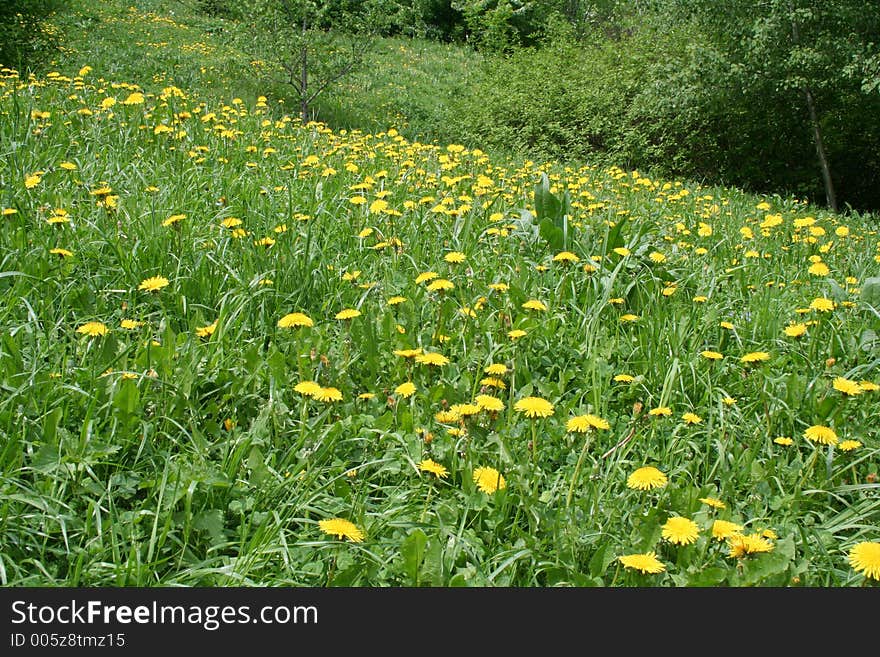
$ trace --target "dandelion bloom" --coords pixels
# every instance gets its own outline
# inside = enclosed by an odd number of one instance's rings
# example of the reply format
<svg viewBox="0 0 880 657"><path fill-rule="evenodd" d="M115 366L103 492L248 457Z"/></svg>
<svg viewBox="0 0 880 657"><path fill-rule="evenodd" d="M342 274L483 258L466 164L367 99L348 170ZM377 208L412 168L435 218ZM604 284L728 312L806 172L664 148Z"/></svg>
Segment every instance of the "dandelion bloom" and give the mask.
<svg viewBox="0 0 880 657"><path fill-rule="evenodd" d="M361 315L360 311L355 309L347 308L340 311L335 315L335 319L340 320L345 320L352 319Z"/></svg>
<svg viewBox="0 0 880 657"><path fill-rule="evenodd" d="M522 337L526 335L526 331L519 329L515 329L508 332L508 336L511 340L515 340Z"/></svg>
<svg viewBox="0 0 880 657"><path fill-rule="evenodd" d="M335 536L340 539L346 538L354 542L363 542L365 536L364 532L353 523L345 519L339 518L332 518L319 521L319 528L327 535Z"/></svg>
<svg viewBox="0 0 880 657"><path fill-rule="evenodd" d="M476 404L464 403L452 405L449 410L457 415L459 419L475 415L481 412L481 407Z"/></svg>
<svg viewBox="0 0 880 657"><path fill-rule="evenodd" d="M662 527L662 537L674 544L681 545L689 545L697 540L699 533L699 529L697 525L693 520L683 517L670 517Z"/></svg>
<svg viewBox="0 0 880 657"><path fill-rule="evenodd" d="M446 279L436 279L431 282L427 287L428 290L434 292L441 292L450 290L454 288L454 284L450 281Z"/></svg>
<svg viewBox="0 0 880 657"><path fill-rule="evenodd" d="M419 470L423 472L428 472L433 474L438 478L444 478L448 477L448 470L442 465L430 459L425 459L419 463Z"/></svg>
<svg viewBox="0 0 880 657"><path fill-rule="evenodd" d="M186 218L186 214L173 214L163 221L162 224L163 227L167 227L175 224L185 218Z"/></svg>
<svg viewBox="0 0 880 657"><path fill-rule="evenodd" d="M212 324L206 326L198 327L195 330L197 337L210 337L215 332L219 322L215 320Z"/></svg>
<svg viewBox="0 0 880 657"><path fill-rule="evenodd" d="M399 296L394 296L390 298L386 301L387 305L392 306L397 305L406 301L407 301L406 297L401 296L397 295Z"/></svg>
<svg viewBox="0 0 880 657"><path fill-rule="evenodd" d="M719 325L723 328L730 330L732 330L736 327L730 322L726 321L722 321Z"/></svg>
<svg viewBox="0 0 880 657"><path fill-rule="evenodd" d="M442 424L448 424L453 423L461 419L461 415L456 411L450 410L442 410L435 413L434 418L436 421Z"/></svg>
<svg viewBox="0 0 880 657"><path fill-rule="evenodd" d="M839 443L838 448L840 451L847 452L852 451L861 447L862 443L857 440L845 440Z"/></svg>
<svg viewBox="0 0 880 657"><path fill-rule="evenodd" d="M312 319L303 313L297 312L290 313L278 320L277 325L280 328L292 328L305 326L306 327L311 327L315 324Z"/></svg>
<svg viewBox="0 0 880 657"><path fill-rule="evenodd" d="M106 335L109 331L108 327L104 324L100 322L87 322L76 329L76 332L82 334L94 337Z"/></svg>
<svg viewBox="0 0 880 657"><path fill-rule="evenodd" d="M632 489L644 490L648 490L665 486L668 480L665 474L653 466L645 466L636 470L630 474L627 480L627 486Z"/></svg>
<svg viewBox="0 0 880 657"><path fill-rule="evenodd" d="M757 533L745 535L737 533L733 533L728 539L729 551L729 557L738 558L752 554L769 552L773 550L773 544L768 540Z"/></svg>
<svg viewBox="0 0 880 657"><path fill-rule="evenodd" d="M719 352L710 350L703 350L700 355L707 359L712 360L718 360L723 359L723 355Z"/></svg>
<svg viewBox="0 0 880 657"><path fill-rule="evenodd" d="M757 352L751 352L746 354L740 358L740 361L744 363L753 363L765 361L769 360L770 356L768 352L759 351Z"/></svg>
<svg viewBox="0 0 880 657"><path fill-rule="evenodd" d="M120 328L127 330L133 330L138 328L143 325L143 322L141 321L130 319L123 319L120 323Z"/></svg>
<svg viewBox="0 0 880 657"><path fill-rule="evenodd" d="M682 417L683 421L687 424L697 424L702 422L702 418L699 416L691 412L685 412Z"/></svg>
<svg viewBox="0 0 880 657"><path fill-rule="evenodd" d="M860 542L851 548L848 555L848 562L856 572L864 574L867 577L880 581L880 542Z"/></svg>
<svg viewBox="0 0 880 657"><path fill-rule="evenodd" d="M624 247L618 247L613 249L613 252L621 256L625 257L631 255L631 251L628 249Z"/></svg>
<svg viewBox="0 0 880 657"><path fill-rule="evenodd" d="M500 376L506 374L508 370L507 366L503 364L492 363L484 368L484 373L494 376Z"/></svg>
<svg viewBox="0 0 880 657"><path fill-rule="evenodd" d="M411 396L415 393L416 389L415 385L411 382L406 382L397 386L394 390L395 394L396 394L404 398L407 398Z"/></svg>
<svg viewBox="0 0 880 657"><path fill-rule="evenodd" d="M571 252L567 251L563 251L558 253L553 257L553 261L558 262L569 262L576 263L579 261L579 257L575 254Z"/></svg>
<svg viewBox="0 0 880 657"><path fill-rule="evenodd" d="M637 322L640 318L637 314L627 313L620 317L620 322Z"/></svg>
<svg viewBox="0 0 880 657"><path fill-rule="evenodd" d="M649 416L671 416L672 412L671 408L663 406L657 407L649 410Z"/></svg>
<svg viewBox="0 0 880 657"><path fill-rule="evenodd" d="M546 311L547 309L546 305L540 301L535 299L530 299L522 304L523 309L528 309L540 311Z"/></svg>
<svg viewBox="0 0 880 657"><path fill-rule="evenodd" d="M813 425L806 429L804 433L804 437L812 442L813 442L825 445L836 445L838 441L838 437L835 431L831 428L820 425Z"/></svg>
<svg viewBox="0 0 880 657"><path fill-rule="evenodd" d="M567 422L566 427L566 431L573 432L584 433L593 429L601 429L606 430L610 428L610 424L604 419L592 414L585 414L570 418Z"/></svg>
<svg viewBox="0 0 880 657"><path fill-rule="evenodd" d="M67 257L72 257L74 253L66 249L60 248L54 248L50 249L49 253L54 255L58 255L62 257L62 258Z"/></svg>
<svg viewBox="0 0 880 657"><path fill-rule="evenodd" d="M319 389L312 394L313 398L319 401L326 402L340 401L343 397L341 391L334 387L319 387Z"/></svg>
<svg viewBox="0 0 880 657"><path fill-rule="evenodd" d="M145 279L141 282L138 288L140 290L151 292L156 292L165 287L169 284L169 280L162 276L156 276Z"/></svg>
<svg viewBox="0 0 880 657"><path fill-rule="evenodd" d="M802 323L793 323L786 326L783 330L786 336L791 337L799 337L803 336L807 332L807 328L806 324Z"/></svg>
<svg viewBox="0 0 880 657"><path fill-rule="evenodd" d="M502 474L494 468L490 467L476 467L473 472L473 480L481 491L490 494L506 488L506 483Z"/></svg>
<svg viewBox="0 0 880 657"><path fill-rule="evenodd" d="M665 571L665 565L657 558L656 553L652 551L647 553L624 555L617 558L623 565L626 568L637 570L644 574L657 574Z"/></svg>
<svg viewBox="0 0 880 657"><path fill-rule="evenodd" d="M500 389L506 389L506 385L503 380L496 377L485 377L480 380L480 385L488 387L492 387Z"/></svg>
<svg viewBox="0 0 880 657"><path fill-rule="evenodd" d="M482 394L476 396L475 401L480 408L488 412L501 412L504 408L504 404L502 400L490 395Z"/></svg>
<svg viewBox="0 0 880 657"><path fill-rule="evenodd" d="M833 311L835 307L835 303L830 299L824 297L820 297L814 299L809 306L810 309L821 312L829 312Z"/></svg>
<svg viewBox="0 0 880 657"><path fill-rule="evenodd" d="M742 531L743 527L741 525L725 520L718 519L713 522L712 529L711 529L713 537L720 541L724 541L735 534Z"/></svg>
<svg viewBox="0 0 880 657"><path fill-rule="evenodd" d="M313 381L304 381L296 384L293 389L300 394L311 397L321 391L322 387L317 383Z"/></svg>
<svg viewBox="0 0 880 657"><path fill-rule="evenodd" d="M830 270L826 264L822 262L814 262L808 269L808 273L812 275L819 276L827 276L830 272Z"/></svg>
<svg viewBox="0 0 880 657"><path fill-rule="evenodd" d="M726 504L722 501L716 498L707 497L705 498L699 498L699 501L713 508L722 509L726 509Z"/></svg>
<svg viewBox="0 0 880 657"><path fill-rule="evenodd" d="M530 396L517 401L514 407L517 411L524 413L528 418L541 417L548 417L552 415L554 411L554 407L552 403L542 398L538 397Z"/></svg>
<svg viewBox="0 0 880 657"><path fill-rule="evenodd" d="M792 445L794 441L789 437L778 437L774 439L774 443L784 446L788 446Z"/></svg>
<svg viewBox="0 0 880 657"><path fill-rule="evenodd" d="M858 382L849 380L844 377L836 377L832 384L834 389L848 396L853 396L861 394L863 390L861 386Z"/></svg>
<svg viewBox="0 0 880 657"><path fill-rule="evenodd" d="M438 273L431 271L426 271L428 272L423 272L418 275L415 280L415 284L420 284L424 282L433 280L438 277Z"/></svg>
<svg viewBox="0 0 880 657"><path fill-rule="evenodd" d="M634 381L634 376L627 374L624 373L613 376L613 381L617 382L626 383L630 383Z"/></svg>
<svg viewBox="0 0 880 657"><path fill-rule="evenodd" d="M449 359L441 354L432 352L433 353L425 353L414 356L417 363L436 366L445 365L449 363Z"/></svg>
<svg viewBox="0 0 880 657"><path fill-rule="evenodd" d="M465 254L458 252L453 251L448 253L444 256L444 260L448 263L457 264L463 262L466 258Z"/></svg>

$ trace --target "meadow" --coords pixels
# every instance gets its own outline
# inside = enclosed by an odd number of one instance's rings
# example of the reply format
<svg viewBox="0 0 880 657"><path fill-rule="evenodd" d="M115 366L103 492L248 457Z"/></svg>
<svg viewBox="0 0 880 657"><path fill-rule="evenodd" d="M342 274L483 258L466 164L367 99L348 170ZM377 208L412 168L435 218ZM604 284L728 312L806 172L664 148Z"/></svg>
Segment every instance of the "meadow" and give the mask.
<svg viewBox="0 0 880 657"><path fill-rule="evenodd" d="M606 166L517 159L471 146L408 139L402 126L369 131L302 122L267 94L227 94L191 74L118 77L108 58L73 50L46 74L28 76L4 67L0 81L0 328L0 582L5 586L813 586L876 586L880 576L880 373L880 236L873 215L835 214L790 197L762 196ZM174 28L172 19L132 8L114 19Z"/></svg>

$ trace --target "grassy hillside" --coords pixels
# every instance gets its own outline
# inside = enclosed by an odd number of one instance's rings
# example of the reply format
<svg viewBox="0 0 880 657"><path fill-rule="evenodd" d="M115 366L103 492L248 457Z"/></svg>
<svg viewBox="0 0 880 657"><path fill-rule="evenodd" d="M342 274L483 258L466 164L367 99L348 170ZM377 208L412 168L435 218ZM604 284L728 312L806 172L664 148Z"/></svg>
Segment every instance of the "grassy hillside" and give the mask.
<svg viewBox="0 0 880 657"><path fill-rule="evenodd" d="M1 582L5 585L103 585L850 586L875 585L880 571L880 433L876 425L880 356L880 236L867 218L832 215L794 199L759 197L684 181L654 180L637 171L506 159L471 147L414 142L393 128L377 131L337 130L284 115L260 90L224 94L229 68L194 69L206 37L160 16L106 2L94 20L82 13L76 21L123 24L151 44L161 30L194 35L190 48L157 48L163 59L145 60L137 43L83 42L47 75L26 79L4 68L0 97L0 139L8 155L0 161L0 387Z"/></svg>

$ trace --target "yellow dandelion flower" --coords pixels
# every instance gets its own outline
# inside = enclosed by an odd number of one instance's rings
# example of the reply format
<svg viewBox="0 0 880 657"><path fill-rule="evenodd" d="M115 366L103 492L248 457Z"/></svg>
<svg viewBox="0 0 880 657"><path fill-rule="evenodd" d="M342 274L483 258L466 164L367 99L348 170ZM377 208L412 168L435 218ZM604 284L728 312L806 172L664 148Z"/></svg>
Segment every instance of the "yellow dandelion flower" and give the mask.
<svg viewBox="0 0 880 657"><path fill-rule="evenodd" d="M444 478L448 477L448 470L442 465L430 459L425 459L420 462L418 466L420 471L433 474L438 478Z"/></svg>
<svg viewBox="0 0 880 657"><path fill-rule="evenodd" d="M436 421L442 424L450 424L456 422L461 419L461 415L457 411L449 410L442 410L435 413L434 418Z"/></svg>
<svg viewBox="0 0 880 657"><path fill-rule="evenodd" d="M575 263L579 262L580 258L575 254L571 252L567 251L563 251L558 253L553 257L553 261L558 262L568 262Z"/></svg>
<svg viewBox="0 0 880 657"><path fill-rule="evenodd" d="M494 396L483 394L475 396L476 405L483 410L492 413L496 413L502 411L505 406L502 400Z"/></svg>
<svg viewBox="0 0 880 657"><path fill-rule="evenodd" d="M442 366L447 364L450 362L448 358L441 354L434 352L424 353L415 356L415 361L422 364L433 366Z"/></svg>
<svg viewBox="0 0 880 657"><path fill-rule="evenodd" d="M530 299L522 304L523 309L528 309L540 311L546 311L547 309L546 305L540 301L535 299Z"/></svg>
<svg viewBox="0 0 880 657"><path fill-rule="evenodd" d="M819 276L827 276L830 272L830 270L826 264L822 262L814 262L808 269L808 273L812 275Z"/></svg>
<svg viewBox="0 0 880 657"><path fill-rule="evenodd" d="M822 297L814 299L809 305L809 309L821 312L830 312L834 310L836 306L833 300Z"/></svg>
<svg viewBox="0 0 880 657"><path fill-rule="evenodd" d="M481 412L482 409L476 404L464 403L455 404L450 407L450 411L456 414L459 418L463 418L475 415Z"/></svg>
<svg viewBox="0 0 880 657"><path fill-rule="evenodd" d="M730 330L734 330L734 326L731 322L723 321L718 324L723 328Z"/></svg>
<svg viewBox="0 0 880 657"><path fill-rule="evenodd" d="M835 431L831 428L820 425L814 425L807 428L804 432L804 437L812 442L824 445L836 445L838 441L838 437Z"/></svg>
<svg viewBox="0 0 880 657"><path fill-rule="evenodd" d="M740 358L740 361L747 364L761 362L766 361L770 359L770 354L762 351L756 352L751 352L744 355Z"/></svg>
<svg viewBox="0 0 880 657"><path fill-rule="evenodd" d="M489 494L493 494L498 490L502 490L506 488L506 483L502 474L494 468L490 467L476 467L473 472L473 481L482 492Z"/></svg>
<svg viewBox="0 0 880 657"><path fill-rule="evenodd" d="M571 432L583 433L595 429L606 430L610 429L610 425L607 420L593 414L585 414L570 418L567 422L566 427L566 431Z"/></svg>
<svg viewBox="0 0 880 657"><path fill-rule="evenodd" d="M858 382L862 390L866 392L880 390L880 385L879 385L871 381L863 380Z"/></svg>
<svg viewBox="0 0 880 657"><path fill-rule="evenodd" d="M862 447L862 443L857 440L853 440L845 440L839 443L837 447L840 451L845 452L849 452L857 449Z"/></svg>
<svg viewBox="0 0 880 657"><path fill-rule="evenodd" d="M54 255L58 255L63 258L69 257L73 257L73 252L66 249L60 248L54 248L50 249L49 253Z"/></svg>
<svg viewBox="0 0 880 657"><path fill-rule="evenodd" d="M444 260L448 263L456 264L464 262L466 258L465 254L460 252L453 251L448 253L444 256Z"/></svg>
<svg viewBox="0 0 880 657"><path fill-rule="evenodd" d="M759 553L764 553L772 551L774 546L772 542L763 537L758 533L744 535L739 533L735 533L728 537L729 556L733 558L741 558L747 555Z"/></svg>
<svg viewBox="0 0 880 657"><path fill-rule="evenodd" d="M806 333L807 329L807 325L803 323L789 323L783 330L785 335L789 337L801 337Z"/></svg>
<svg viewBox="0 0 880 657"><path fill-rule="evenodd" d="M298 383L294 386L293 390L305 396L312 397L321 391L322 387L317 383L313 381L303 381Z"/></svg>
<svg viewBox="0 0 880 657"><path fill-rule="evenodd" d="M631 251L628 249L624 247L618 247L613 249L613 252L621 256L625 257L631 255Z"/></svg>
<svg viewBox="0 0 880 657"><path fill-rule="evenodd" d="M303 313L299 312L293 312L295 313L290 313L278 320L277 325L280 328L293 328L305 326L306 327L311 327L315 324L312 319Z"/></svg>
<svg viewBox="0 0 880 657"><path fill-rule="evenodd" d="M508 369L505 364L492 363L484 368L484 372L492 376L502 376L507 373Z"/></svg>
<svg viewBox="0 0 880 657"><path fill-rule="evenodd" d="M209 337L214 334L218 325L218 321L216 320L211 324L206 326L198 327L195 330L197 336L202 338Z"/></svg>
<svg viewBox="0 0 880 657"><path fill-rule="evenodd" d="M650 409L648 413L651 416L672 416L672 409L668 407L662 406Z"/></svg>
<svg viewBox="0 0 880 657"><path fill-rule="evenodd" d="M710 497L706 497L704 498L699 498L699 501L708 506L718 509L726 509L726 504L722 501L716 498Z"/></svg>
<svg viewBox="0 0 880 657"><path fill-rule="evenodd" d="M340 320L347 320L355 318L361 315L360 311L355 309L347 308L340 311L335 315L335 319Z"/></svg>
<svg viewBox="0 0 880 657"><path fill-rule="evenodd" d="M869 542L865 541L857 544L851 548L848 554L848 562L855 571L862 574L868 578L880 581L880 542Z"/></svg>
<svg viewBox="0 0 880 657"><path fill-rule="evenodd" d="M667 258L664 254L658 251L654 251L649 254L649 258L652 262L656 263L660 263L664 262Z"/></svg>
<svg viewBox="0 0 880 657"><path fill-rule="evenodd" d="M120 328L127 330L133 330L138 328L143 325L143 322L141 321L130 319L123 319L120 323Z"/></svg>
<svg viewBox="0 0 880 657"><path fill-rule="evenodd" d="M644 466L636 470L630 474L627 480L627 486L632 489L644 490L648 490L662 487L666 485L668 480L666 475L658 469L652 466Z"/></svg>
<svg viewBox="0 0 880 657"><path fill-rule="evenodd" d="M668 519L663 525L661 537L676 545L688 545L693 543L697 540L699 533L699 529L697 525L693 520L683 517L676 516Z"/></svg>
<svg viewBox="0 0 880 657"><path fill-rule="evenodd" d="M442 292L454 289L454 284L450 281L446 279L435 279L428 284L427 289L433 292Z"/></svg>
<svg viewBox="0 0 880 657"><path fill-rule="evenodd" d="M631 383L636 379L632 375L621 373L613 377L613 382L627 383Z"/></svg>
<svg viewBox="0 0 880 657"><path fill-rule="evenodd" d="M399 396L404 398L408 398L413 395L416 391L415 385L411 382L404 382L396 387L394 390L395 394L399 395Z"/></svg>
<svg viewBox="0 0 880 657"><path fill-rule="evenodd" d="M657 557L654 551L645 553L624 555L617 558L625 568L637 570L643 574L656 574L664 572L666 567Z"/></svg>
<svg viewBox="0 0 880 657"><path fill-rule="evenodd" d="M343 398L341 391L334 387L319 387L312 395L313 398L319 401L326 402L330 402L341 401Z"/></svg>
<svg viewBox="0 0 880 657"><path fill-rule="evenodd" d="M386 301L387 305L392 306L398 305L407 301L406 297L400 296L393 296Z"/></svg>
<svg viewBox="0 0 880 657"><path fill-rule="evenodd" d="M162 224L163 227L167 227L173 225L177 223L183 219L186 218L186 214L173 214L163 221Z"/></svg>
<svg viewBox="0 0 880 657"><path fill-rule="evenodd" d="M157 292L161 289L169 285L169 280L162 276L155 276L143 280L138 286L138 290L153 292Z"/></svg>
<svg viewBox="0 0 880 657"><path fill-rule="evenodd" d="M530 418L539 417L548 417L553 415L554 407L552 403L545 399L533 396L529 396L519 400L514 406L515 410L522 413Z"/></svg>
<svg viewBox="0 0 880 657"><path fill-rule="evenodd" d="M420 284L424 282L431 281L437 278L438 274L432 271L423 272L418 275L415 280L415 284Z"/></svg>
<svg viewBox="0 0 880 657"><path fill-rule="evenodd" d="M682 416L683 421L687 424L691 425L698 424L702 422L702 418L694 413L690 412L685 412Z"/></svg>
<svg viewBox="0 0 880 657"><path fill-rule="evenodd" d="M833 381L833 388L847 396L855 396L860 394L864 391L858 382L847 379L844 377L836 377Z"/></svg>
<svg viewBox="0 0 880 657"><path fill-rule="evenodd" d="M743 527L736 523L720 519L716 519L713 523L711 531L714 538L715 538L719 541L723 541L742 531Z"/></svg>
<svg viewBox="0 0 880 657"><path fill-rule="evenodd" d="M526 335L526 331L519 329L513 329L507 333L508 337L512 340L516 340Z"/></svg>
<svg viewBox="0 0 880 657"><path fill-rule="evenodd" d="M637 322L640 318L637 314L627 313L620 317L620 322Z"/></svg>
<svg viewBox="0 0 880 657"><path fill-rule="evenodd" d="M705 350L699 353L701 356L709 360L719 360L723 359L723 355L719 352L710 350Z"/></svg>
<svg viewBox="0 0 880 657"><path fill-rule="evenodd" d="M365 536L364 532L353 523L348 520L340 518L333 518L319 521L319 527L321 531L328 535L335 536L340 539L346 538L357 543L363 542Z"/></svg>
<svg viewBox="0 0 880 657"><path fill-rule="evenodd" d="M105 336L109 331L108 327L104 324L100 322L87 322L76 329L77 333L93 337Z"/></svg>
<svg viewBox="0 0 880 657"><path fill-rule="evenodd" d="M785 446L789 446L794 443L793 438L781 436L774 439L774 443L780 445Z"/></svg>

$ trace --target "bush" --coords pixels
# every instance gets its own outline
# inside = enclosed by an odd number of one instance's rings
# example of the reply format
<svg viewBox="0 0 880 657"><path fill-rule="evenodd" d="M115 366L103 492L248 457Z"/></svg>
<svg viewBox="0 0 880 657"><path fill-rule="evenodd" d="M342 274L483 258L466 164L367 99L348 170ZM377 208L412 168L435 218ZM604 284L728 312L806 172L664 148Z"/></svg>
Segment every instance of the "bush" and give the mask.
<svg viewBox="0 0 880 657"><path fill-rule="evenodd" d="M43 20L54 10L55 0L3 0L0 4L0 64L21 71L37 68L51 52L57 42L57 38Z"/></svg>

